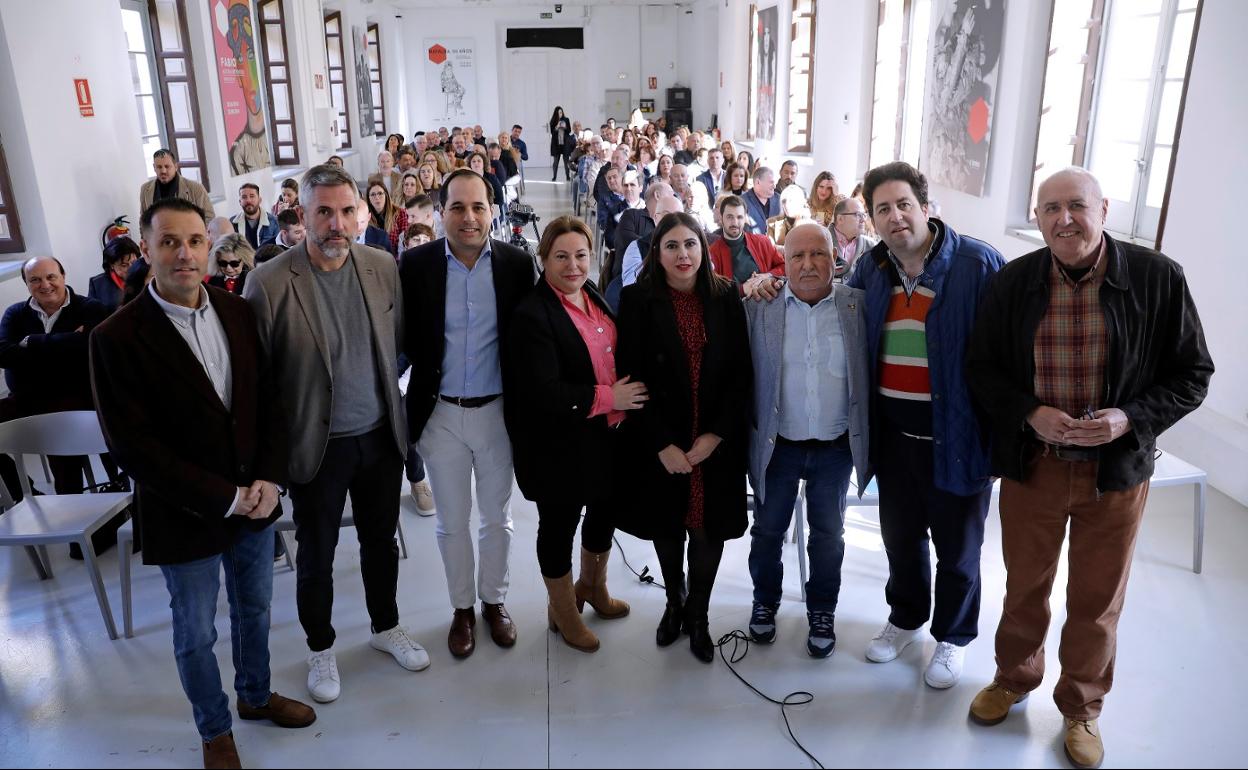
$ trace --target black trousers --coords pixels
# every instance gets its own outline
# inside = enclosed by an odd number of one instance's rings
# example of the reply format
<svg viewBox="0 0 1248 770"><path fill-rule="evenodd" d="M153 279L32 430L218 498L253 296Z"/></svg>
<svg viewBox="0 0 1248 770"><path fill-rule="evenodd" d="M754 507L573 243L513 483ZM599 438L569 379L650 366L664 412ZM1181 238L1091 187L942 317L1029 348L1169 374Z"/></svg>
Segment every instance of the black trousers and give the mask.
<svg viewBox="0 0 1248 770"><path fill-rule="evenodd" d="M552 182L557 176L557 170L559 166L560 159L562 159L565 172L565 180L570 178L570 165L569 156L567 150L563 149L552 157Z"/></svg>
<svg viewBox="0 0 1248 770"><path fill-rule="evenodd" d="M686 616L695 619L705 620L709 609L710 597L724 549L724 541L709 538L703 529L689 531L687 551L688 555L689 577L686 596L684 568L686 547L684 539L655 538L654 544L667 594L669 604L678 605L683 602L686 609Z"/></svg>
<svg viewBox="0 0 1248 770"><path fill-rule="evenodd" d="M936 488L933 479L933 442L911 438L885 425L877 432L878 446L874 453L879 488L881 533L890 567L885 597L891 609L889 622L902 629L915 629L932 617L931 634L937 640L964 646L976 637L981 598L980 557L992 488L971 496L955 495ZM937 555L934 613L932 609L933 590L928 535Z"/></svg>
<svg viewBox="0 0 1248 770"><path fill-rule="evenodd" d="M540 569L544 577L555 579L568 574L572 567L572 546L582 507L586 508L584 522L581 528L581 544L590 553L604 553L610 550L615 529L609 518L598 505L583 506L579 503L573 503L539 500L537 504L539 519L536 548Z"/></svg>
<svg viewBox="0 0 1248 770"><path fill-rule="evenodd" d="M350 495L358 539L366 604L374 633L398 626L397 590L398 568L398 548L395 537L400 507L399 481L404 462L404 456L396 451L388 423L362 436L330 439L319 472L309 483L290 486L297 543L297 611L311 651L316 652L331 648L336 636L331 622L333 598L333 564L346 498Z"/></svg>

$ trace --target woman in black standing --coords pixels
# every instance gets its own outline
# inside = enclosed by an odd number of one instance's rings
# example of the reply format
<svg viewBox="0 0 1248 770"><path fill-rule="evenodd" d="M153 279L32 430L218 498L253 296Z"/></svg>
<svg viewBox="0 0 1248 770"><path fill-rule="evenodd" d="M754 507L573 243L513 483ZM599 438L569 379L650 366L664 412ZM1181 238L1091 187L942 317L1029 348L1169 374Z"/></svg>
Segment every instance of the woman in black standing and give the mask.
<svg viewBox="0 0 1248 770"><path fill-rule="evenodd" d="M706 239L696 219L681 212L661 219L637 282L623 290L619 326L619 374L647 384L650 400L630 429L631 458L637 467L629 482L644 495L629 509L645 523L637 527L653 540L667 590L667 607L656 633L657 644L667 647L688 632L692 651L702 662L712 662L715 646L709 633L708 612L711 592L726 540L742 537L747 525L745 479L748 438L748 413L753 376L745 315L734 284L713 274ZM683 565L686 535L688 544L689 582L686 596Z"/></svg>
<svg viewBox="0 0 1248 770"><path fill-rule="evenodd" d="M599 641L580 618L587 601L602 618L618 618L629 614L629 604L611 597L606 586L607 561L614 533L614 476L620 425L628 411L642 408L646 400L645 385L615 376L616 329L612 312L592 282L588 281L593 251L589 228L578 218L564 216L547 223L538 249L544 276L516 309L510 322L505 385L515 473L523 495L538 505L537 559L549 594L548 615L550 630L560 633L567 645L589 653L598 649ZM572 543L583 508L586 512L581 530L581 571L574 587L572 580Z"/></svg>
<svg viewBox="0 0 1248 770"><path fill-rule="evenodd" d="M571 124L560 106L556 106L549 122L550 138L550 152L552 159L552 181L556 180L560 159L564 160L565 180L570 180L569 161L569 145L574 144L570 141L572 131Z"/></svg>

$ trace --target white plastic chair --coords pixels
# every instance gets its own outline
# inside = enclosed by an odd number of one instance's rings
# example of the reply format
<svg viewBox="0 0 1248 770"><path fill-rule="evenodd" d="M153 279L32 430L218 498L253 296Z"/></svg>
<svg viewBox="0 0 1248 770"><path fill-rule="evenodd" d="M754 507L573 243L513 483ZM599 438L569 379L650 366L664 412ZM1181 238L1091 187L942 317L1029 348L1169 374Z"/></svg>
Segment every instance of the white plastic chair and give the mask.
<svg viewBox="0 0 1248 770"><path fill-rule="evenodd" d="M77 456L102 454L108 452L95 411L72 411L31 416L0 424L0 452L14 456L24 497L23 502L10 506L0 518L0 546L24 546L40 579L50 579L53 575L46 546L59 543L79 543L110 639L118 637L92 543L92 535L132 502L132 493L98 493L33 496L23 455Z"/></svg>

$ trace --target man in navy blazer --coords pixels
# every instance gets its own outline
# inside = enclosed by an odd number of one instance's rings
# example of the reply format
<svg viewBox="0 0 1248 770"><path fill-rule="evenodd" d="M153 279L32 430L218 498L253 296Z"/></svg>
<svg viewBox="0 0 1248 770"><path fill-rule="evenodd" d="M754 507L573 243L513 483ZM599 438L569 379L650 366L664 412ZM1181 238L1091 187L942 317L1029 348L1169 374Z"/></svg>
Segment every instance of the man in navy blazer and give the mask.
<svg viewBox="0 0 1248 770"><path fill-rule="evenodd" d="M393 253L389 237L385 230L371 224L371 213L366 201L362 198L357 201L357 221L359 229L355 239L359 243Z"/></svg>
<svg viewBox="0 0 1248 770"><path fill-rule="evenodd" d="M713 207L717 197L723 189L724 184L727 180L727 175L723 165L723 154L721 149L713 148L707 152L707 170L698 176L697 180L706 188L709 204Z"/></svg>
<svg viewBox="0 0 1248 770"><path fill-rule="evenodd" d="M775 194L775 175L772 169L761 165L753 174L753 186L742 197L746 205L747 221L746 232L767 235L767 220L781 214L779 196Z"/></svg>
<svg viewBox="0 0 1248 770"><path fill-rule="evenodd" d="M765 302L747 301L746 310L754 369L754 427L751 433L748 472L756 500L749 565L755 593L749 633L756 642L773 643L776 634L775 617L782 596L782 549L800 482L805 479L811 573L805 589L809 627L807 650L812 657L827 658L835 647L834 619L844 552L843 526L850 472L857 470L860 497L868 466L870 382L862 290L833 283L835 251L828 229L813 222L798 225L786 236L786 284L777 297Z"/></svg>

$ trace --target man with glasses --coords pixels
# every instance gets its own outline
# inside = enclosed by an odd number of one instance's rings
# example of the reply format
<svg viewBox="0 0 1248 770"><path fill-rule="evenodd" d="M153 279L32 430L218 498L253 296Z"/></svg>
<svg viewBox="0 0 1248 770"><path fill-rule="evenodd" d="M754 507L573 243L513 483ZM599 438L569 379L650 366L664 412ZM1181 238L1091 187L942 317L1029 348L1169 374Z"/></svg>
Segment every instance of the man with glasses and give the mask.
<svg viewBox="0 0 1248 770"><path fill-rule="evenodd" d="M866 223L868 218L859 199L850 197L840 200L834 208L833 231L836 243L837 269L838 275L849 270L859 256L873 248L878 241L866 234Z"/></svg>

